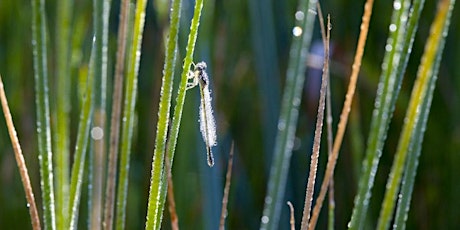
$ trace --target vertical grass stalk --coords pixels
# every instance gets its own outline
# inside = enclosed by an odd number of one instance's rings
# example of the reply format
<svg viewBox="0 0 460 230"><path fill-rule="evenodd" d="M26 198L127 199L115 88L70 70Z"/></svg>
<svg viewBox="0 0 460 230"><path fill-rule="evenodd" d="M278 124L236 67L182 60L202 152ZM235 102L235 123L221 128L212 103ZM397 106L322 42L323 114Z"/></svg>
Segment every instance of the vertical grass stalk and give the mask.
<svg viewBox="0 0 460 230"><path fill-rule="evenodd" d="M194 13L191 24L186 50L186 54L183 65L181 77L181 81L179 86L170 133L166 149L166 158L169 162L169 169L172 169L175 149L177 141L186 93L187 76L191 65L193 61L193 55L198 32L199 23L202 11L204 0L197 0L195 3ZM160 229L161 225L162 217L167 190L167 173L164 169L163 162L165 158L162 151L156 154L157 148L161 147L164 143L156 142L154 158L152 164L152 172L150 184L148 207L146 222L146 229ZM174 0L171 16L171 30L173 29L173 25L178 27L180 15L179 12L173 12L180 9L181 4L179 0ZM169 40L167 50L173 45ZM160 130L158 126L157 133L157 138ZM169 50L169 52L174 51L175 53L175 50ZM172 19L174 15L175 20ZM160 103L160 110L162 105ZM167 132L166 130L162 132Z"/></svg>
<svg viewBox="0 0 460 230"><path fill-rule="evenodd" d="M301 224L301 229L307 229L308 223L310 218L310 214L312 203L314 191L315 181L317 172L317 168L319 159L319 155L321 140L322 131L323 125L326 94L328 84L329 62L329 50L330 32L331 26L330 22L330 18L328 15L328 20L327 29L323 28L325 27L322 13L320 7L318 7L318 16L320 17L320 21L322 33L325 37L324 50L324 61L323 68L322 81L320 91L320 96L318 104L317 116L315 132L314 137L313 147L311 156L309 176L306 190L302 221Z"/></svg>
<svg viewBox="0 0 460 230"><path fill-rule="evenodd" d="M290 53L290 58L286 76L286 84L283 95L280 115L278 123L278 131L275 144L275 148L268 183L260 229L277 229L284 197L285 187L287 175L289 168L297 122L299 106L301 101L301 93L305 78L306 61L311 41L315 15L309 12L309 9L315 8L317 0L300 0L297 13L302 16L296 20L295 26L301 30L301 34L294 34L292 41Z"/></svg>
<svg viewBox="0 0 460 230"><path fill-rule="evenodd" d="M408 0L395 0L393 3L393 13L391 23L389 27L389 36L385 47L386 51L382 66L382 71L376 97L370 131L367 142L366 155L363 164L359 183L358 192L355 198L354 207L349 226L352 229L362 229L365 222L368 207L375 176L382 151L388 128L399 92L412 45L418 19L407 24L411 2ZM418 17L417 11L410 17Z"/></svg>
<svg viewBox="0 0 460 230"><path fill-rule="evenodd" d="M70 86L71 82L70 59L70 39L72 15L73 0L62 0L57 2L56 19L56 68L55 75L56 85L56 108L54 112L54 116L55 122L53 135L55 155L54 153L56 182L56 225L58 229L64 229L68 224L68 214L69 178L69 149L70 145L69 140L70 136L69 127L70 123L69 119L70 107Z"/></svg>
<svg viewBox="0 0 460 230"><path fill-rule="evenodd" d="M233 164L234 148L234 142L232 142L231 150L230 150L228 162L227 166L226 179L222 201L221 218L220 216L219 230L225 230L225 221L228 214L228 208L227 210L231 181Z"/></svg>
<svg viewBox="0 0 460 230"><path fill-rule="evenodd" d="M330 83L330 78L329 69L328 67L326 75L328 81L326 95L326 115L327 135L328 157L332 156L333 142L333 137L332 124L333 120L332 115L331 96ZM331 178L329 185L328 198L328 230L334 230L335 215L335 211L334 188L334 178ZM330 37L328 40L325 30L324 26L324 22L321 22L321 31L323 42L326 48L326 44L330 45ZM319 19L322 21L323 19L322 12L319 16ZM320 4L318 2L318 12L321 12ZM328 24L330 24L330 19L328 19ZM327 16L330 17L330 15Z"/></svg>
<svg viewBox="0 0 460 230"><path fill-rule="evenodd" d="M94 63L93 75L94 77L94 115L93 129L96 133L100 131L102 135L96 135L92 136L92 149L90 158L88 159L93 162L89 165L94 167L88 171L92 172L90 176L91 178L92 188L90 196L92 205L90 223L96 230L100 228L101 219L102 193L104 185L103 181L106 165L105 163L106 157L105 135L106 129L105 125L106 115L107 71L108 39L110 0L93 0L93 26L96 40L93 49L95 50L93 59Z"/></svg>
<svg viewBox="0 0 460 230"><path fill-rule="evenodd" d="M383 200L377 227L379 229L388 229L390 226L390 222L393 216L396 199L396 196L398 192L407 153L407 146L403 146L399 145L395 157L392 169L389 175L384 200ZM418 0L413 2L407 26L407 33L404 39L405 39L403 50L405 56L404 58L408 59L407 48L411 49L416 30L422 9L424 5L424 0ZM409 134L413 128L412 126L407 127L406 124L403 128L401 137ZM405 68L407 64L407 60L405 60L403 64L399 66L401 72L397 73L401 75L405 72ZM412 109L414 105L409 105L408 112ZM414 86L414 91L417 86ZM392 99L396 101L396 98Z"/></svg>
<svg viewBox="0 0 460 230"><path fill-rule="evenodd" d="M37 129L39 156L41 188L42 192L44 223L44 229L56 229L55 210L54 184L53 179L53 170L50 123L49 96L47 62L47 44L45 10L44 0L32 0L32 38L33 52L34 68L35 90L36 111L37 119Z"/></svg>
<svg viewBox="0 0 460 230"><path fill-rule="evenodd" d="M412 192L424 135L426 125L430 110L433 93L436 83L439 67L450 22L451 14L456 0L444 0L439 2L438 7L438 12L435 18L430 31L430 36L426 44L424 53L421 64L419 68L417 79L411 96L409 109L406 116L407 120L404 125L403 130L411 131L411 137L406 137L405 132L401 135L399 146L406 146L407 156L407 162L404 168L404 175L397 208L395 219L394 229L405 229L405 223L407 219ZM415 123L415 128L411 124Z"/></svg>
<svg viewBox="0 0 460 230"><path fill-rule="evenodd" d="M121 150L120 155L120 161L118 178L119 188L117 189L123 193L119 195L119 199L126 201L127 197L128 180L130 163L130 150L133 137L133 131L137 90L138 73L140 60L142 39L143 35L145 20L145 12L147 1L145 0L138 0L136 6L133 27L133 37L128 56L129 60L128 60L126 80L125 85L125 93L122 124ZM113 229L111 228L113 221L113 202L114 196L111 200L107 199L105 208L104 223L106 229ZM115 174L107 176L115 176Z"/></svg>
<svg viewBox="0 0 460 230"><path fill-rule="evenodd" d="M116 182L116 178L115 174L118 160L119 135L121 111L123 88L126 48L128 34L127 36L130 8L130 0L123 0L121 3L121 7L119 19L118 40L117 59L116 61L114 85L112 100L112 107L110 131L109 160L108 166L107 189L111 187L114 188ZM126 195L123 191L125 188L119 184L118 188L116 204L116 229L125 229L126 204L127 199Z"/></svg>
<svg viewBox="0 0 460 230"><path fill-rule="evenodd" d="M343 138L347 124L356 87L358 76L360 69L368 32L371 15L374 1L372 0L367 0L364 6L364 11L361 24L357 47L352 67L352 71L343 108L341 114L331 156L329 156L326 168L326 172L322 183L320 192L315 205L308 229L315 229L321 208L324 201L329 184L332 179L337 161Z"/></svg>
<svg viewBox="0 0 460 230"><path fill-rule="evenodd" d="M78 217L78 212L80 203L81 191L81 187L83 179L83 173L85 166L86 153L90 130L92 122L92 118L94 107L94 55L95 51L94 46L94 36L93 39L93 43L86 83L84 96L81 108L77 138L74 155L74 162L72 167L69 199L70 203L70 221L68 229L77 229Z"/></svg>

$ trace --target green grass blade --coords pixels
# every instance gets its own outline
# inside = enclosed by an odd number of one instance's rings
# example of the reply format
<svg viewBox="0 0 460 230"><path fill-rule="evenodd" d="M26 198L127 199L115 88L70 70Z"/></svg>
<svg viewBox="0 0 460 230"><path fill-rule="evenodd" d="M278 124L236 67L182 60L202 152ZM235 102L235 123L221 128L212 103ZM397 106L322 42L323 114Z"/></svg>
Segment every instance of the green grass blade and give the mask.
<svg viewBox="0 0 460 230"><path fill-rule="evenodd" d="M128 189L128 181L130 162L130 150L133 137L133 131L137 90L137 85L139 65L140 61L141 48L145 19L145 12L147 1L145 0L138 0L136 6L133 28L133 37L128 56L127 72L125 86L125 93L122 124L121 149L120 154L120 162L118 176L118 192L119 190L118 199L122 202L126 202ZM105 213L105 224L112 223L112 219L107 219L107 214L112 215L114 211L106 208Z"/></svg>
<svg viewBox="0 0 460 230"><path fill-rule="evenodd" d="M404 149L398 148L395 158L392 170L389 177L388 183L387 183L385 196L380 213L377 229L388 229L390 226L390 222L393 216L393 214L396 198L397 193L399 189L399 184L401 180L402 171L406 155ZM413 3L407 28L406 41L405 41L402 55L406 55L403 58L410 56L405 51L411 48L417 27L421 12L423 8L424 4L424 0L418 0L413 2ZM399 66L403 73L407 63L407 60L404 64ZM395 102L396 98L393 98L393 105Z"/></svg>
<svg viewBox="0 0 460 230"><path fill-rule="evenodd" d="M413 187L423 140L426 125L430 110L433 94L436 84L439 67L450 22L451 14L456 0L444 0L439 3L438 12L432 25L430 36L426 44L424 55L419 70L417 78L411 98L404 125L400 141L398 147L407 152L407 162L404 168L404 175L395 220L394 229L405 229L405 223L407 219Z"/></svg>
<svg viewBox="0 0 460 230"><path fill-rule="evenodd" d="M67 226L68 214L69 178L69 142L70 134L69 130L70 120L70 86L71 82L70 63L70 38L73 0L63 0L57 2L56 17L56 72L56 96L56 108L54 116L55 122L53 135L55 155L54 153L55 166L54 170L56 178L56 184L55 188L56 196L56 225L57 229L63 229Z"/></svg>
<svg viewBox="0 0 460 230"><path fill-rule="evenodd" d="M48 87L47 56L47 44L45 10L44 0L32 0L32 38L34 65L35 91L37 122L37 128L39 156L41 188L42 192L44 223L44 229L56 229L54 188L53 177L53 166L52 157L50 117Z"/></svg>
<svg viewBox="0 0 460 230"><path fill-rule="evenodd" d="M390 32L386 47L386 51L382 67L382 72L377 92L369 136L368 137L366 155L364 159L362 172L360 176L358 192L355 198L353 211L349 226L350 229L362 229L365 223L366 216L372 189L381 154L397 96L398 96L406 64L408 59L412 44L406 44L413 41L412 37L415 32L415 27L410 35L407 31L406 21L409 13L410 0L395 0L393 4L393 14L389 32Z"/></svg>
<svg viewBox="0 0 460 230"><path fill-rule="evenodd" d="M90 64L87 76L87 79L84 92L85 94L83 99L79 121L79 125L74 155L74 162L72 167L69 199L70 203L70 221L68 229L77 229L78 215L81 193L81 187L83 179L83 173L85 166L86 152L92 120L92 116L94 108L94 57L95 49L92 50L90 60ZM92 47L94 48L94 42Z"/></svg>
<svg viewBox="0 0 460 230"><path fill-rule="evenodd" d="M315 15L307 11L316 7L316 0L303 0L299 2L298 13L304 15L301 19L296 21L296 25L303 31L299 36L293 35L290 53L290 57L285 88L282 100L281 111L280 117L278 123L278 131L275 145L275 149L268 184L268 189L264 206L260 229L277 229L281 211L281 208L284 203L283 199L287 175L292 151L295 132L297 124L298 112L301 99L301 94L305 76L304 72L306 67L305 64L312 36Z"/></svg>
<svg viewBox="0 0 460 230"><path fill-rule="evenodd" d="M167 159L169 162L170 167L172 167L175 149L177 141L186 93L187 75L193 60L193 55L197 38L199 23L204 2L204 0L198 0L195 2L194 15L191 24L186 51L186 55L184 61L182 74L177 96L176 101L170 134L166 149ZM167 189L166 178L167 174L165 171L163 166L164 156L160 152L159 157L155 155L152 164L152 173L151 177L146 225L145 229L160 229ZM176 7L175 10L180 10L180 2L176 2L173 6ZM177 23L175 20L173 24L179 24L179 18L177 18ZM160 146L156 146L157 149Z"/></svg>

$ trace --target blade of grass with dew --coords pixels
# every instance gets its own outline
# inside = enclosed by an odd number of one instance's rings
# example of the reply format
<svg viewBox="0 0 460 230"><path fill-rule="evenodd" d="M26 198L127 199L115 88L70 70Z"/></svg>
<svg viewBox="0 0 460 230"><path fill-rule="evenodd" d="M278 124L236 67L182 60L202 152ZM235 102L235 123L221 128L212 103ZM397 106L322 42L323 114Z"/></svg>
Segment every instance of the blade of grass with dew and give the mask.
<svg viewBox="0 0 460 230"><path fill-rule="evenodd" d="M375 176L382 151L388 128L399 92L412 45L416 29L418 20L419 11L415 11L411 16L412 20L407 24L407 20L409 13L409 9L411 4L409 0L395 0L393 4L393 14L391 23L389 29L389 37L385 47L386 51L382 66L382 71L375 101L375 106L371 123L371 127L367 142L366 156L363 163L361 176L359 182L358 192L355 198L354 207L349 226L352 229L362 229L365 222L368 207Z"/></svg>
<svg viewBox="0 0 460 230"><path fill-rule="evenodd" d="M51 133L48 86L47 55L47 47L45 9L44 0L32 0L32 34L33 56L34 68L35 90L36 111L37 121L37 129L40 171L40 175L43 205L44 225L44 229L56 229L55 208L54 186L53 177L53 169L51 139Z"/></svg>
<svg viewBox="0 0 460 230"><path fill-rule="evenodd" d="M70 191L69 200L70 204L69 208L70 214L70 219L68 229L77 229L79 205L80 204L81 188L83 177L83 171L85 167L85 162L87 147L91 125L94 106L94 60L95 49L94 48L95 38L93 38L93 43L86 83L85 88L85 94L82 103L79 121L79 126L77 134L77 138L71 175Z"/></svg>
<svg viewBox="0 0 460 230"><path fill-rule="evenodd" d="M197 38L200 19L204 2L204 0L197 0L195 3L194 14L191 22L190 29L183 66L183 70L181 76L181 80L178 91L170 133L166 148L167 159L169 160L169 164L172 169L175 149L177 141L186 93L187 78L189 70L193 60L193 55ZM148 208L146 220L146 229L160 229L167 189L167 179L166 181L167 174L161 166L164 157L159 157L159 159L154 159L152 163L152 173L150 185ZM180 10L180 4L178 3L176 10ZM178 21L175 23L179 23L179 19Z"/></svg>
<svg viewBox="0 0 460 230"><path fill-rule="evenodd" d="M273 158L264 205L263 214L260 229L277 229L284 197L285 185L291 157L298 116L298 111L301 100L301 93L305 78L305 65L312 37L315 14L308 12L315 7L317 0L301 0L298 5L297 18L291 45L290 58L286 76L286 84L283 95L281 109L278 124L278 131L276 139Z"/></svg>
<svg viewBox="0 0 460 230"><path fill-rule="evenodd" d="M390 227L390 223L393 217L395 204L396 200L396 196L399 190L405 160L408 152L406 151L407 146L399 145L396 153L394 161L388 180L386 190L379 217L377 228L380 229L387 229ZM411 10L407 27L407 33L406 40L404 44L403 53L405 50L407 44L410 50L412 46L412 42L414 38L421 12L423 8L424 4L424 0L413 1ZM404 126L402 132L402 136L409 135L413 126L408 127ZM408 114L411 107L415 105L409 105L408 110ZM404 72L405 66L400 70ZM414 86L414 91L416 87L420 87L418 86ZM406 56L408 58L409 54ZM404 65L408 64L406 62ZM393 98L395 100L397 99Z"/></svg>
<svg viewBox="0 0 460 230"><path fill-rule="evenodd" d="M95 229L100 229L101 218L102 196L104 172L106 167L105 135L106 105L107 83L108 34L109 24L108 25L110 6L110 0L93 0L93 26L96 40L93 49L95 50L93 59L94 63L93 75L94 77L94 109L93 128L91 133L95 132L95 135L91 135L92 142L89 160L93 162L90 164L93 168L89 170L92 174L90 175L91 179L92 194L91 195L92 213L91 218L95 218L94 220L90 218L91 226L95 226ZM100 135L96 133L100 131Z"/></svg>
<svg viewBox="0 0 460 230"><path fill-rule="evenodd" d="M227 211L229 194L230 189L232 173L233 162L234 150L234 142L232 142L231 148L229 156L227 168L226 179L224 190L224 194L222 200L222 206L220 219L219 230L225 230L225 220L228 214L228 209Z"/></svg>
<svg viewBox="0 0 460 230"><path fill-rule="evenodd" d="M452 11L456 0L444 0L439 2L437 15L436 15L430 31L430 36L426 44L424 54L422 58L422 62L419 68L417 79L414 88L410 103L413 107L409 106L408 112L414 116L405 116L411 120L415 120L415 128L411 128L410 121L404 124L404 128L412 129L412 138L404 138L401 135L400 144L407 146L407 162L404 168L404 175L395 218L394 229L405 229L405 224L407 219L413 187L417 170L418 161L421 151L423 139L430 110L433 94L436 84L437 77L446 37L448 33ZM403 142L411 142L407 144ZM418 91L424 91L419 93Z"/></svg>
<svg viewBox="0 0 460 230"><path fill-rule="evenodd" d="M128 31L130 8L130 0L122 0L119 18L118 39L117 57L115 70L114 87L112 97L112 106L110 130L109 151L108 162L107 185L106 189L110 188L115 189L116 179L115 175L118 160L118 156L120 132L120 122L122 102L123 90L124 72L126 60L126 50L128 35ZM122 191L118 190L116 202L116 229L123 229L125 225L126 207L126 203L127 199L126 194ZM125 187L118 185L118 189L123 189Z"/></svg>
<svg viewBox="0 0 460 230"><path fill-rule="evenodd" d="M117 189L122 193L117 197L126 203L127 195L128 181L130 162L131 146L133 135L133 131L137 90L138 72L140 63L141 49L145 20L145 12L147 1L143 0L137 1L134 17L133 30L133 37L128 56L129 60L127 66L127 72L125 86L125 94L122 123L122 130L120 160L118 179L119 186L122 187ZM111 208L106 205L105 210L104 221L107 227L112 225L113 217L113 203ZM124 220L116 227L119 228L124 228Z"/></svg>
<svg viewBox="0 0 460 230"><path fill-rule="evenodd" d="M64 229L68 224L68 216L69 174L70 168L69 163L70 151L70 130L70 94L71 75L70 68L70 46L71 20L73 14L71 10L74 4L74 0L62 0L57 2L56 17L56 72L56 108L54 112L54 116L55 122L53 135L55 155L54 156L55 163L56 187L56 225L57 229Z"/></svg>
<svg viewBox="0 0 460 230"><path fill-rule="evenodd" d="M147 218L147 222L149 222L150 214L154 215L152 221L160 222L158 224L152 223L151 227L156 226L161 226L162 211L164 207L167 186L165 185L168 172L165 173L164 166L166 147L166 143L168 131L172 94L172 90L174 79L174 73L177 56L177 47L181 13L182 0L173 0L171 4L169 32L167 37L165 55L165 59L162 82L160 98L155 146L152 164L151 177ZM167 156L166 159L170 169L172 163Z"/></svg>
<svg viewBox="0 0 460 230"><path fill-rule="evenodd" d="M38 212L30 179L20 144L18 139L17 134L10 111L5 93L2 79L0 74L0 98L1 104L7 125L9 134L12 144L15 155L16 160L25 192L27 203L32 224L32 228L35 230L41 230L40 220Z"/></svg>
<svg viewBox="0 0 460 230"><path fill-rule="evenodd" d="M332 124L333 120L332 115L331 96L330 83L330 79L329 68L327 68L326 76L328 81L326 95L326 115L327 135L328 157L332 155L333 141L333 137ZM328 229L332 230L334 229L335 215L335 211L334 188L334 178L331 178L329 185L328 201ZM328 42L324 26L324 22L321 22L320 22L322 38L323 40L323 44L326 45L326 41L330 45L330 37ZM321 12L320 8L320 4L318 2L317 7L319 12ZM319 14L319 19L322 21L323 19L322 12L320 16Z"/></svg>
<svg viewBox="0 0 460 230"><path fill-rule="evenodd" d="M332 156L333 141L332 122L331 99L330 82L329 65L328 68L324 68L326 72L325 74L327 78L327 82L328 82L326 90L326 116L327 132L327 136L328 156ZM332 178L329 184L328 203L328 229L332 230L334 229L335 215L335 211L334 188L334 178ZM329 33L330 21L330 15L328 15L328 33L326 34L325 30L324 22L320 5L318 1L317 8L318 10L321 29L321 33L324 46L328 49L327 55L329 56L330 37L328 37Z"/></svg>
<svg viewBox="0 0 460 230"><path fill-rule="evenodd" d="M332 121L333 123L332 116L331 96L330 85L330 75L328 72L328 76L327 74L329 84L327 85L326 100L326 108L327 116L326 120L327 124L327 129L328 137L327 135L328 153L328 157L332 156L333 140ZM328 228L329 230L333 230L335 225L335 209L334 182L334 178L331 178L329 185L329 189L328 194L329 198L328 207Z"/></svg>
<svg viewBox="0 0 460 230"><path fill-rule="evenodd" d="M350 76L350 80L345 98L344 106L343 106L341 114L331 156L329 156L327 164L325 176L321 185L321 189L314 208L313 211L312 217L309 224L308 229L315 229L319 214L329 186L329 183L332 179L334 172L343 138L347 124L349 115L355 92L358 76L360 69L368 32L371 15L374 1L372 0L367 0L364 6L364 11L360 28L360 32L354 60L352 67L352 72Z"/></svg>
<svg viewBox="0 0 460 230"><path fill-rule="evenodd" d="M314 191L316 177L320 150L321 138L323 126L325 104L327 87L328 83L329 61L329 53L330 31L331 27L330 20L330 16L328 16L327 29L325 27L323 17L319 3L317 4L318 14L320 21L322 34L325 38L324 49L324 61L323 68L322 81L320 91L320 96L318 104L317 117L315 131L314 136L313 147L311 155L310 168L306 191L305 198L302 221L301 222L301 229L307 229L310 217L310 213L311 209Z"/></svg>

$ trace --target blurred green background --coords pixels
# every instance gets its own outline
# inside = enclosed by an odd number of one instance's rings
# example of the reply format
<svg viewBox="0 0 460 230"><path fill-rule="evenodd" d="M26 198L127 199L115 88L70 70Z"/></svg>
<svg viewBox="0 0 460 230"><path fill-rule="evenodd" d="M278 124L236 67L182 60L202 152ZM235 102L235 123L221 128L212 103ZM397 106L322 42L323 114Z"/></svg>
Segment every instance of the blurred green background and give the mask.
<svg viewBox="0 0 460 230"><path fill-rule="evenodd" d="M274 146L281 100L297 1L241 0L223 1L206 0L200 26L194 62L205 60L208 65L218 132L218 145L214 150L216 165L212 168L207 167L204 145L199 131L198 116L199 90L191 90L187 95L173 169L174 186L179 225L185 229L217 229L219 220L226 166L232 140L235 144L235 161L229 201L228 229L257 229L260 223L270 164ZM447 40L426 132L407 225L408 229L451 229L460 226L460 169L460 68L455 68L456 63L460 63L460 11L458 7L454 11L449 35ZM164 32L168 23L168 1L148 1L140 67L136 123L131 165L127 219L127 229L142 229L145 222L152 155L153 151L164 54ZM0 69L13 117L32 181L36 199L40 201L37 145L31 36L31 2L23 0L0 0ZM373 107L392 9L392 1L376 1L351 117L335 173L336 205L336 228L344 229L350 217ZM317 21L310 60L306 79L285 198L294 204L297 226L301 218L310 157L322 66L315 64L314 57L321 58L322 44ZM330 13L332 24L331 40L332 44L331 68L332 105L335 125L341 111L358 35L364 1L322 1L323 13ZM426 1L412 53L389 131L377 176L369 211L368 226L375 226L380 206L413 83L436 7L436 1ZM0 118L0 229L31 229L25 197L3 115ZM71 94L74 99L71 111L71 146L74 146L79 112L77 83L78 73L87 66L91 46L92 24L92 1L76 0L73 11L71 73L67 76L73 79ZM56 96L54 83L55 53L55 25L56 1L46 1L49 44L48 48L51 97L51 110ZM113 77L117 39L119 1L112 1L109 34L109 80ZM182 63L194 1L184 0L179 39L179 54L178 63ZM326 159L326 145L323 145L317 181L322 180ZM289 210L284 205L279 229L287 229L289 225ZM84 188L80 217L80 228L86 228L85 190ZM323 209L318 229L324 229L326 225L326 213ZM169 229L169 215L165 214L163 228Z"/></svg>

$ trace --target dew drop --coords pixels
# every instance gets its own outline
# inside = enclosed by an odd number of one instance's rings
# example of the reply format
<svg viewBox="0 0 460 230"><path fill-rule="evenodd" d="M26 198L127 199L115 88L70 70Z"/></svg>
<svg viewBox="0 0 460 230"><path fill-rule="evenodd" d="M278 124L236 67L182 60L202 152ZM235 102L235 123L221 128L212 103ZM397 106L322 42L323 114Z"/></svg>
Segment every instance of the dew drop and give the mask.
<svg viewBox="0 0 460 230"><path fill-rule="evenodd" d="M293 106L299 106L300 104L300 98L294 98L293 101Z"/></svg>
<svg viewBox="0 0 460 230"><path fill-rule="evenodd" d="M395 1L393 5L394 9L396 10L400 10L401 8L401 2L399 1Z"/></svg>
<svg viewBox="0 0 460 230"><path fill-rule="evenodd" d="M294 36L299 37L302 33L303 31L301 30L303 29L298 26L297 26L293 28L292 32Z"/></svg>
<svg viewBox="0 0 460 230"><path fill-rule="evenodd" d="M395 24L391 24L389 27L390 32L392 32L396 31L397 27Z"/></svg>
<svg viewBox="0 0 460 230"><path fill-rule="evenodd" d="M272 202L272 198L270 197L266 197L265 200L266 205L267 204L271 204Z"/></svg>
<svg viewBox="0 0 460 230"><path fill-rule="evenodd" d="M300 11L297 11L295 14L295 16L296 20L300 21L303 20L305 15L304 16L304 12Z"/></svg>
<svg viewBox="0 0 460 230"><path fill-rule="evenodd" d="M94 127L93 129L92 127L91 133L91 137L95 140L101 140L103 138L104 134L104 132L102 128L100 127Z"/></svg>
<svg viewBox="0 0 460 230"><path fill-rule="evenodd" d="M263 216L261 219L261 220L263 224L267 224L269 221L269 217L267 216Z"/></svg>
<svg viewBox="0 0 460 230"><path fill-rule="evenodd" d="M388 53L389 52L392 50L392 45L391 44L387 44L385 47L385 49Z"/></svg>
<svg viewBox="0 0 460 230"><path fill-rule="evenodd" d="M280 120L278 124L278 128L280 131L285 129L286 125L285 121L284 120Z"/></svg>

